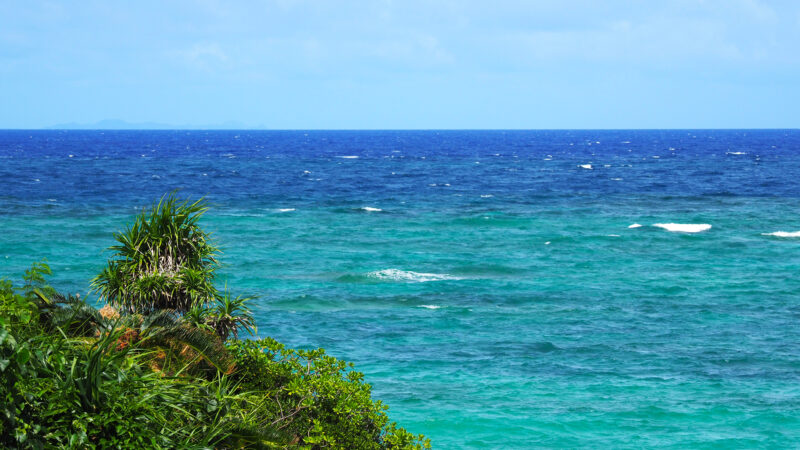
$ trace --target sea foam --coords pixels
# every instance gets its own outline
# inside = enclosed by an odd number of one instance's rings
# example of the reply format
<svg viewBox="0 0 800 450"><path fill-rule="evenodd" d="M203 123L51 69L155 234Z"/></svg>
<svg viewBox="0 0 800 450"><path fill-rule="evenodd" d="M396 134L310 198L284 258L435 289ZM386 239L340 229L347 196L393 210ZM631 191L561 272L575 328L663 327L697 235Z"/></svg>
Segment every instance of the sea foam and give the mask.
<svg viewBox="0 0 800 450"><path fill-rule="evenodd" d="M654 227L658 227L666 230L672 232L697 233L698 232L706 231L712 228L712 225L708 224L689 224L667 223L658 223L653 225Z"/></svg>
<svg viewBox="0 0 800 450"><path fill-rule="evenodd" d="M766 233L762 233L762 235L766 236L770 236L786 238L795 238L800 237L800 231L789 232L781 231L775 231L777 232Z"/></svg>
<svg viewBox="0 0 800 450"><path fill-rule="evenodd" d="M382 280L393 281L416 282L442 281L447 280L457 280L461 278L445 274L429 273L421 273L410 271L406 271L398 269L385 269L383 270L371 272L367 274L368 277Z"/></svg>
<svg viewBox="0 0 800 450"><path fill-rule="evenodd" d="M359 209L369 212L381 212L382 210L383 209L372 207L366 206Z"/></svg>

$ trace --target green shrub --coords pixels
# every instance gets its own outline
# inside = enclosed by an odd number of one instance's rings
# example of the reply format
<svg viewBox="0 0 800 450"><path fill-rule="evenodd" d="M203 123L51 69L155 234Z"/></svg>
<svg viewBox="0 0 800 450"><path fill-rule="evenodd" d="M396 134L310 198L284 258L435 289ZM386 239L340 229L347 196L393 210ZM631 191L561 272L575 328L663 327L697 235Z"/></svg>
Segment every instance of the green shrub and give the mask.
<svg viewBox="0 0 800 450"><path fill-rule="evenodd" d="M421 435L414 435L390 422L385 412L388 408L379 401L373 401L371 397L371 386L364 382L363 374L352 370L352 363L347 363L327 355L324 350L292 350L269 338L258 340L236 341L230 342L228 347L236 360L237 368L233 376L242 383L242 389L257 391L265 403L264 408L275 417L273 424L292 435L297 443L313 448L369 449L404 448L429 448L429 442Z"/></svg>
<svg viewBox="0 0 800 450"><path fill-rule="evenodd" d="M210 242L210 236L199 227L198 221L207 209L202 199L191 203L187 200L178 200L174 193L164 197L148 210L143 210L123 233L115 233L115 238L120 244L109 248L115 252L113 257L102 272L92 280L92 287L108 303L125 312L146 314L158 310L166 309L184 312L196 305L203 305L214 299L218 293L213 284L214 274L217 267L216 255L219 250Z"/></svg>

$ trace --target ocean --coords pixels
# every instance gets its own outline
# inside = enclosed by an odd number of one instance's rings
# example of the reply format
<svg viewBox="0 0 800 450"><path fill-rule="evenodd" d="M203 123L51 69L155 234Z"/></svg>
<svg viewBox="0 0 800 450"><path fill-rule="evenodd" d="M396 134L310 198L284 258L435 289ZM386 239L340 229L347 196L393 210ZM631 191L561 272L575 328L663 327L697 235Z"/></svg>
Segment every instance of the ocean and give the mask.
<svg viewBox="0 0 800 450"><path fill-rule="evenodd" d="M0 130L0 277L18 279L30 264L45 257L54 270L53 283L59 290L88 295L88 282L104 266L113 237L139 210L173 189L193 198L205 196L211 208L202 222L223 250L219 281L235 294L258 295L254 305L260 336L271 336L293 348L325 348L332 356L354 362L373 387L373 395L390 406L389 417L411 431L430 437L434 448L631 447L794 447L800 437L800 130L540 131L60 131Z"/></svg>

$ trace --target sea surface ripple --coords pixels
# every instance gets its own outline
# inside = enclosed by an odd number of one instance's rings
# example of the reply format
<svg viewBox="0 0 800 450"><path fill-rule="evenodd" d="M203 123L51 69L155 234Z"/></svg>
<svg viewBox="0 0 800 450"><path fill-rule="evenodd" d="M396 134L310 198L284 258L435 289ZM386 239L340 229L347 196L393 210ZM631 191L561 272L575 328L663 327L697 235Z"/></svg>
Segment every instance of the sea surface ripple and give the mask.
<svg viewBox="0 0 800 450"><path fill-rule="evenodd" d="M86 293L89 279L102 268L116 232L143 207L173 188L189 196L206 196L212 208L204 222L223 248L221 277L235 292L260 296L255 306L259 332L295 347L325 347L332 355L355 362L380 399L390 405L390 417L411 431L425 433L437 448L624 447L793 447L800 437L800 130L532 131L0 131L0 277L18 278L29 264L45 256L55 271L54 284L62 290Z"/></svg>

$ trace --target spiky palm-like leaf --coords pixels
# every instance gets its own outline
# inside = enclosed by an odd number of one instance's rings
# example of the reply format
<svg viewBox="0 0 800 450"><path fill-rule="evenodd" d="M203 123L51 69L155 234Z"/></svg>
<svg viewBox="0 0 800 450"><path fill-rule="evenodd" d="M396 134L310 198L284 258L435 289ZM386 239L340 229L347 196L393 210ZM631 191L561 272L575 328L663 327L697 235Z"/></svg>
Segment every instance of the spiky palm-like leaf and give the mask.
<svg viewBox="0 0 800 450"><path fill-rule="evenodd" d="M207 303L215 298L217 291L213 284L214 275L217 267L216 255L219 251L210 240L210 236L199 227L199 218L208 210L202 199L191 203L187 200L179 200L173 192L147 210L143 210L122 233L114 233L118 244L109 248L115 254L100 274L92 280L92 288L111 305L127 312L144 314L163 309L185 312L195 305Z"/></svg>
<svg viewBox="0 0 800 450"><path fill-rule="evenodd" d="M221 372L225 373L230 371L233 367L233 360L223 343L216 335L209 330L195 327L183 321L170 311L162 310L140 318L138 345L145 347L154 347L169 350L174 353L189 350L193 353L195 358L204 360Z"/></svg>
<svg viewBox="0 0 800 450"><path fill-rule="evenodd" d="M102 330L107 330L111 328L111 322L102 316L97 309L87 304L77 295L65 295L56 292L49 296L38 290L34 291L37 297L40 315L40 323L49 329L60 329L69 336L93 336Z"/></svg>
<svg viewBox="0 0 800 450"><path fill-rule="evenodd" d="M238 331L242 329L254 335L256 331L256 327L252 312L247 306L247 302L255 297L243 297L239 296L232 298L229 292L225 291L224 293L218 296L216 306L209 311L207 322L215 331L222 340L227 340L231 333L234 338L238 338Z"/></svg>

